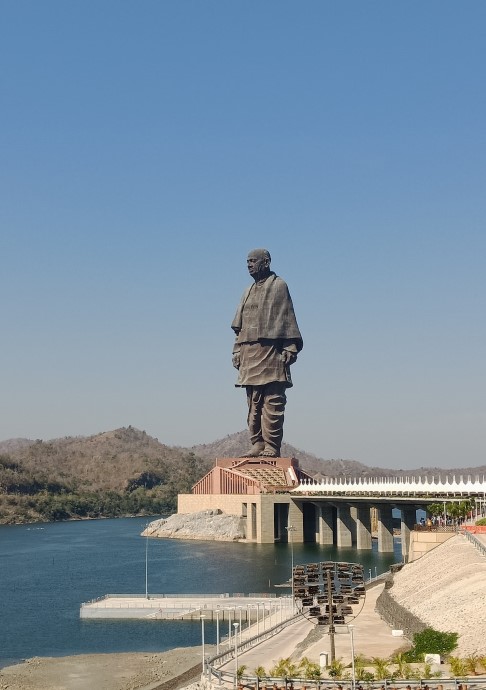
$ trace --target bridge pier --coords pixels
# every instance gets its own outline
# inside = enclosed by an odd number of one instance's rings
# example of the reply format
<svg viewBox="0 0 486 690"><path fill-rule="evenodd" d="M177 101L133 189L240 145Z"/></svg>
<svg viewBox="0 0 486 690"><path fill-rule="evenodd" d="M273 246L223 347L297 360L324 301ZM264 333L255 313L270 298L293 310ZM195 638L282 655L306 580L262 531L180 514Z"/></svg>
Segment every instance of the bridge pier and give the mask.
<svg viewBox="0 0 486 690"><path fill-rule="evenodd" d="M360 505L356 507L356 548L359 550L372 550L372 541L371 522L370 507L366 505Z"/></svg>
<svg viewBox="0 0 486 690"><path fill-rule="evenodd" d="M401 537L402 557L404 562L407 562L410 546L411 536L416 520L416 508L407 508L405 507L401 509Z"/></svg>
<svg viewBox="0 0 486 690"><path fill-rule="evenodd" d="M393 528L392 505L377 505L378 521L378 552L394 552Z"/></svg>
<svg viewBox="0 0 486 690"><path fill-rule="evenodd" d="M334 545L334 531L333 508L330 504L315 503L317 516L317 540L320 545Z"/></svg>
<svg viewBox="0 0 486 690"><path fill-rule="evenodd" d="M353 543L353 532L355 527L355 523L352 517L350 504L337 504L337 524L336 545L339 547L351 547Z"/></svg>

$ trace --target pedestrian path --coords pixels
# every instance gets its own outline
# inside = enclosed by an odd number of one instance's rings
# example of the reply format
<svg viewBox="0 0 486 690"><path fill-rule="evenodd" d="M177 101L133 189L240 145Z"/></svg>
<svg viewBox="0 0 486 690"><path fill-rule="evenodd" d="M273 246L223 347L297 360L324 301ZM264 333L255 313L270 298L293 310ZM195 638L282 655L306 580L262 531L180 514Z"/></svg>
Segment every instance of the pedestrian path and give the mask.
<svg viewBox="0 0 486 690"><path fill-rule="evenodd" d="M330 636L303 616L273 637L250 649L239 654L238 665L245 665L251 674L257 666L263 666L268 672L280 659L294 656L296 661L305 656L315 663L320 663L320 653L330 653ZM362 609L358 616L350 622L353 626L353 640L347 626L338 626L345 634L335 634L335 644L336 658L341 658L346 663L351 663L353 642L355 655L362 654L368 657L388 657L405 645L403 637L392 635L392 629L383 621L375 610L377 598L384 588L384 583L379 583L367 589L366 599ZM233 670L235 664L234 660L230 660L222 668L226 670ZM314 633L311 637L309 647L304 644L310 633ZM319 640L314 641L317 635Z"/></svg>

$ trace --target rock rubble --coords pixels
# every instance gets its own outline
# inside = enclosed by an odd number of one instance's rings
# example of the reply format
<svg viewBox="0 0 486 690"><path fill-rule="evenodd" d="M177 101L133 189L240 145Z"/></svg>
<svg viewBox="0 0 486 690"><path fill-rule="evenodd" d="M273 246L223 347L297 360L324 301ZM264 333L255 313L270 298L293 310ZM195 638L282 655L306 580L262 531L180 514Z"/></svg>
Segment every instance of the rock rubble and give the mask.
<svg viewBox="0 0 486 690"><path fill-rule="evenodd" d="M166 519L162 518L151 522L142 533L142 536L179 539L226 541L238 541L245 540L245 532L242 517L226 514L218 509L209 509L200 512L185 514L175 514Z"/></svg>

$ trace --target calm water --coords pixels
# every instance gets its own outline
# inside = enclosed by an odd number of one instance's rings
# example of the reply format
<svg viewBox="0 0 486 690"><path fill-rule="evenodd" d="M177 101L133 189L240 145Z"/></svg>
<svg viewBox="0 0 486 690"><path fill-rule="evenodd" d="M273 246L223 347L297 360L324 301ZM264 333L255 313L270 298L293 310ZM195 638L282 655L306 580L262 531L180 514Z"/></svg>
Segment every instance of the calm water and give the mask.
<svg viewBox="0 0 486 690"><path fill-rule="evenodd" d="M146 517L19 526L0 526L0 666L33 656L57 656L98 652L161 651L180 646L200 645L200 627L198 623L157 621L80 621L79 604L107 593L145 593L145 540L139 536L147 521ZM174 593L271 592L279 594L288 591L274 588L274 584L287 580L290 574L291 554L290 544L269 545L148 540L148 593ZM346 560L363 563L366 572L383 572L392 563L401 559L398 543L395 554L379 555L374 549L372 553L307 544L294 546L294 563L305 563L317 560ZM206 636L209 643L215 643L215 626L206 623Z"/></svg>

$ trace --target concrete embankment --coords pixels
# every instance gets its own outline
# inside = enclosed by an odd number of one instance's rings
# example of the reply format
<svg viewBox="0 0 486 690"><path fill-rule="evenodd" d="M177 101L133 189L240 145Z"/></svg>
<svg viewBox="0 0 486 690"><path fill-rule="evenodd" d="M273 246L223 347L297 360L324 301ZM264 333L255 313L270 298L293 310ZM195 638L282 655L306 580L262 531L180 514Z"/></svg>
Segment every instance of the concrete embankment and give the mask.
<svg viewBox="0 0 486 690"><path fill-rule="evenodd" d="M459 634L458 647L454 653L460 656L475 654L482 656L486 655L486 640L484 634L484 621L486 617L486 558L463 535L458 534L417 560L408 564L393 576L393 580L382 593L377 603L378 612L392 627L403 629L408 637L428 626L446 632L455 632Z"/></svg>

